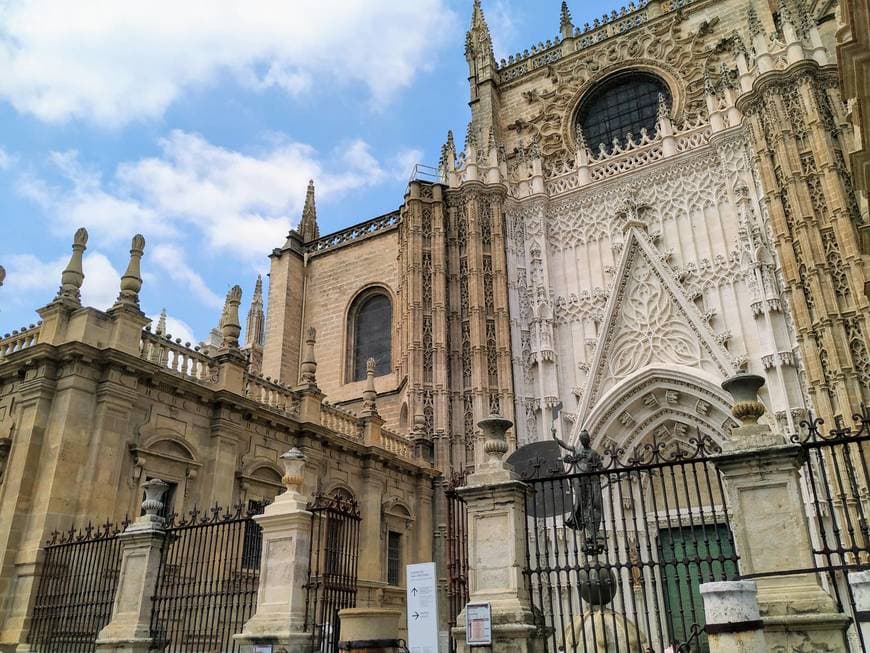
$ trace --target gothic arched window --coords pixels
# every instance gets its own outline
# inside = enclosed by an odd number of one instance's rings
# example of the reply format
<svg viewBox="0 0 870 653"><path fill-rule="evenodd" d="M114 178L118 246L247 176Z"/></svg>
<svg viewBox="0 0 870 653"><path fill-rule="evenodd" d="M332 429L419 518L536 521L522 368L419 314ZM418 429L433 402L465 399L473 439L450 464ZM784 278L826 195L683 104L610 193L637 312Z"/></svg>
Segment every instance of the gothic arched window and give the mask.
<svg viewBox="0 0 870 653"><path fill-rule="evenodd" d="M392 310L390 298L383 291L376 290L365 293L355 300L350 312L349 337L349 381L358 381L366 378L366 363L369 358L375 359L375 374L379 376L390 372L392 367L391 352Z"/></svg>
<svg viewBox="0 0 870 653"><path fill-rule="evenodd" d="M611 150L614 138L622 143L630 132L637 140L643 127L651 137L656 127L659 95L664 96L666 102L670 105L670 94L667 86L659 77L645 72L632 71L615 75L605 80L591 91L581 104L577 116L577 126L581 129L587 145L593 152L597 152L600 144L604 144L606 150Z"/></svg>

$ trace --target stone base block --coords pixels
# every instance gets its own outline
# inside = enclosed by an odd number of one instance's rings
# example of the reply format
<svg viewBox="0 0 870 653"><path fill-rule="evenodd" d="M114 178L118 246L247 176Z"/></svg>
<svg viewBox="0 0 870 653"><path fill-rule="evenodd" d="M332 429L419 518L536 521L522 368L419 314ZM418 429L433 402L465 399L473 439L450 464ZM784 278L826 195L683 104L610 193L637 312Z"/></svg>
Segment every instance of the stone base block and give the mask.
<svg viewBox="0 0 870 653"><path fill-rule="evenodd" d="M153 647L153 642L151 638L146 639L130 640L102 640L97 642L95 650L99 653L148 653Z"/></svg>
<svg viewBox="0 0 870 653"><path fill-rule="evenodd" d="M831 653L848 653L850 649L846 646L844 633L849 624L849 618L840 613L820 613L816 614L793 614L785 616L763 617L765 638L770 651L823 651Z"/></svg>
<svg viewBox="0 0 870 653"><path fill-rule="evenodd" d="M234 641L240 646L240 653L254 653L256 649L270 653L310 653L314 651L312 633L292 633L288 632L260 636L252 634L239 634L234 636Z"/></svg>

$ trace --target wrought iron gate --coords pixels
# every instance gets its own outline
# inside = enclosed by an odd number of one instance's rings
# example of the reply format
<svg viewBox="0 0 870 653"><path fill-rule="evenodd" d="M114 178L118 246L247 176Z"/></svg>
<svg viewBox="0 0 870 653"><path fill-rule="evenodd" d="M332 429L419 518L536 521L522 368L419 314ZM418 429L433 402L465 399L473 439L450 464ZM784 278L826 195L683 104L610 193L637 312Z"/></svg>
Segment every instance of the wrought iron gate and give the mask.
<svg viewBox="0 0 870 653"><path fill-rule="evenodd" d="M64 533L55 532L45 547L43 564L33 609L29 641L34 650L44 653L82 653L93 651L98 633L110 620L119 571L121 548L117 536L129 524L125 521L118 525L108 523L96 528L90 525L79 531L72 529Z"/></svg>
<svg viewBox="0 0 870 653"><path fill-rule="evenodd" d="M586 445L565 457L555 470L533 465L526 505L527 529L526 569L527 587L549 651L593 652L598 651L707 651L703 607L698 589L700 583L737 578L738 569L720 476L707 456L719 450L707 436L690 439L691 450L677 442L666 445L654 440L628 454L621 450L607 451L601 457Z"/></svg>
<svg viewBox="0 0 870 653"><path fill-rule="evenodd" d="M152 633L156 650L175 653L186 652L222 652L239 650L232 637L255 612L260 568L261 528L240 505L231 511L216 506L203 514L194 508L183 520L173 516L168 525L166 541L162 554L151 622ZM256 506L257 513L263 506Z"/></svg>
<svg viewBox="0 0 870 653"><path fill-rule="evenodd" d="M845 635L847 649L865 651L870 643L864 641L860 627L861 621L870 621L870 616L857 610L852 589L848 581L849 572L867 569L870 563L870 475L867 458L870 445L870 409L862 406L862 414L853 415L853 426L845 426L841 420L826 434L822 429L823 421L812 417L801 423L805 433L791 437L793 441L802 447L805 457L802 473L807 492L808 512L814 517L812 530L815 570L823 574L828 589L841 611L852 618L852 623ZM806 573L807 569L797 569L792 573Z"/></svg>
<svg viewBox="0 0 870 653"><path fill-rule="evenodd" d="M446 484L445 494L447 503L447 524L446 551L448 579L448 618L447 622L450 649L451 653L456 652L456 642L453 637L452 629L456 624L457 617L469 599L468 582L468 545L467 512L465 503L456 490L465 484L467 475L464 471L452 477Z"/></svg>
<svg viewBox="0 0 870 653"><path fill-rule="evenodd" d="M356 501L349 497L316 495L307 508L312 514L312 521L306 601L306 615L305 630L311 629L313 641L313 650L325 653L334 653L338 652L339 632L338 611L356 606L359 539L360 510Z"/></svg>

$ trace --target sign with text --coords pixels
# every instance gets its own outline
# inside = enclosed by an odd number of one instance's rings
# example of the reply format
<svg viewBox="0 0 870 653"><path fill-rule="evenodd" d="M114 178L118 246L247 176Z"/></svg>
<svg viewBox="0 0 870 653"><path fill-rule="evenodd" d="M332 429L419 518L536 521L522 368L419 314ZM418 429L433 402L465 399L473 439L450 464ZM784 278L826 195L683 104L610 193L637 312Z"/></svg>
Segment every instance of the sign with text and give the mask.
<svg viewBox="0 0 870 653"><path fill-rule="evenodd" d="M492 640L491 605L488 601L479 603L470 603L466 604L466 642L468 646L491 646Z"/></svg>
<svg viewBox="0 0 870 653"><path fill-rule="evenodd" d="M439 653L437 589L436 567L434 562L407 565L406 569L407 601L407 620L408 640L407 645L410 653Z"/></svg>

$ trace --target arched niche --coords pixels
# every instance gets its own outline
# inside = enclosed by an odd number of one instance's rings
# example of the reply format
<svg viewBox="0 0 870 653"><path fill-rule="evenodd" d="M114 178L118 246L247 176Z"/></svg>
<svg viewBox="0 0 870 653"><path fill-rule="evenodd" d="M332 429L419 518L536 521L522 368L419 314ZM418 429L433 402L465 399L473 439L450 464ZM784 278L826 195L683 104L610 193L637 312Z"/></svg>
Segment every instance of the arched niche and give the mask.
<svg viewBox="0 0 870 653"><path fill-rule="evenodd" d="M703 370L673 365L665 366L648 366L623 379L605 393L593 407L586 418L577 421L572 431L572 441L577 443L580 430L585 429L591 433L593 447L602 450L617 447L630 451L655 437L664 437L668 441L689 446L699 431L719 444L727 440L731 428L737 425L730 412L731 398L719 385L720 380Z"/></svg>
<svg viewBox="0 0 870 653"><path fill-rule="evenodd" d="M264 459L257 459L248 464L237 476L239 492L239 501L250 510L257 511L266 503L270 502L283 491L284 487L281 481L282 473L277 464L270 460Z"/></svg>
<svg viewBox="0 0 870 653"><path fill-rule="evenodd" d="M148 480L156 478L166 482L169 486L164 497L165 513L176 512L180 513L187 509L188 499L193 495L195 500L197 480L202 463L195 447L179 433L166 429L158 429L152 432L143 434L142 443L128 447L133 458L132 479L135 489L129 510L129 515L138 515L140 511L140 504L144 495L144 485Z"/></svg>

